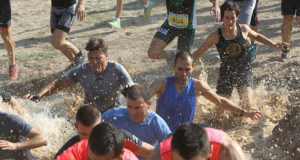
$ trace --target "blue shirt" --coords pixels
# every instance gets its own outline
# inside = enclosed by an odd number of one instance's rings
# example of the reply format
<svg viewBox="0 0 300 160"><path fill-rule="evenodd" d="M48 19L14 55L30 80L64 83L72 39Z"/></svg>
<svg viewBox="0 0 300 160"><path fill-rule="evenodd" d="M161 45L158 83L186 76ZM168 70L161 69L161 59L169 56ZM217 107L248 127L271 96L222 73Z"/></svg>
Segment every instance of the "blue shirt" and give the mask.
<svg viewBox="0 0 300 160"><path fill-rule="evenodd" d="M175 84L173 75L172 77L167 77L167 85L164 91L164 92L160 98L157 102L157 104L156 113L162 117L166 122L172 131L173 131L181 124L188 122L192 122L194 117L194 113L196 104L196 98L193 78L190 77L187 85L180 95L178 95Z"/></svg>
<svg viewBox="0 0 300 160"><path fill-rule="evenodd" d="M105 112L102 116L105 122L109 122L117 126L122 129L126 130L142 140L143 141L153 145L156 141L160 142L164 140L171 132L168 126L164 120L154 112L148 111L148 113L146 117L143 122L138 123L131 120L128 112L127 107L119 107L117 108L113 108Z"/></svg>

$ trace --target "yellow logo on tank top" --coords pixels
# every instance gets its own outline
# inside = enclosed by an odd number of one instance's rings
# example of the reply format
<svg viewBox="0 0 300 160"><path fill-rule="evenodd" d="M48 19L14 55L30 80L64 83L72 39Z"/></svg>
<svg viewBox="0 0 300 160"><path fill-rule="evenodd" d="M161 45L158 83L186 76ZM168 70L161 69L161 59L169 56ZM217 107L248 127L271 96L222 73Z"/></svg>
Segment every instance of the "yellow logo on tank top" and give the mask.
<svg viewBox="0 0 300 160"><path fill-rule="evenodd" d="M168 17L169 25L177 28L184 28L188 27L188 14L177 14L170 12L169 13Z"/></svg>
<svg viewBox="0 0 300 160"><path fill-rule="evenodd" d="M226 47L225 52L230 56L235 57L239 56L242 52L242 46L238 43L231 43Z"/></svg>

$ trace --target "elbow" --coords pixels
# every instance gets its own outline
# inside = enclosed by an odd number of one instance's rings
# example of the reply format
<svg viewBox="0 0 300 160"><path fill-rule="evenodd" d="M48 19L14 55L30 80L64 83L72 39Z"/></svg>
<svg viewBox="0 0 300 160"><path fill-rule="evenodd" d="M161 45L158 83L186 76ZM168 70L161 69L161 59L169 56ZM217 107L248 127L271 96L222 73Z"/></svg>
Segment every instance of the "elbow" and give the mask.
<svg viewBox="0 0 300 160"><path fill-rule="evenodd" d="M41 146L47 146L48 142L46 138L44 136L41 141Z"/></svg>

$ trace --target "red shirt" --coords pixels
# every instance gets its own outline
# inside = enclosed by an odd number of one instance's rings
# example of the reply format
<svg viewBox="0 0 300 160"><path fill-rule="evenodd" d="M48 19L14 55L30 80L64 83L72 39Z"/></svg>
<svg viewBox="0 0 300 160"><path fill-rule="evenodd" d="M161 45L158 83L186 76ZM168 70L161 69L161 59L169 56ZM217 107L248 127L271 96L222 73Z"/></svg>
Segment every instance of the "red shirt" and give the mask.
<svg viewBox="0 0 300 160"><path fill-rule="evenodd" d="M88 140L83 140L79 142L70 147L57 157L56 160L88 160ZM133 153L129 150L125 148L123 148L122 160L138 160L134 153Z"/></svg>
<svg viewBox="0 0 300 160"><path fill-rule="evenodd" d="M222 139L223 131L221 130L206 127L205 130L206 130L211 147L213 147L213 152L211 158L210 156L210 160L217 160L218 158L218 157L222 142ZM161 160L172 160L172 156L171 147L172 136L171 136L164 141L160 143L160 150Z"/></svg>

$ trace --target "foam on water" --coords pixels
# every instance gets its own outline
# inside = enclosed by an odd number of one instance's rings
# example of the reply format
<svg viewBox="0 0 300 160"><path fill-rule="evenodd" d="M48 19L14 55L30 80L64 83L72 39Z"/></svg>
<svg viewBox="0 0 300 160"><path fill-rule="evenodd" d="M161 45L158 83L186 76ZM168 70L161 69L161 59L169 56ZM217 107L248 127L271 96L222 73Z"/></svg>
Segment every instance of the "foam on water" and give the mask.
<svg viewBox="0 0 300 160"><path fill-rule="evenodd" d="M44 98L41 102L37 103L27 100L17 99L22 107L13 109L9 106L2 103L0 105L0 111L8 112L19 115L35 128L42 132L48 141L48 145L40 148L34 149L32 151L38 159L51 159L62 145L72 136L76 133L74 128L72 124L70 123L69 118L66 113L64 109L68 109L64 101L64 99L57 95L48 98Z"/></svg>

